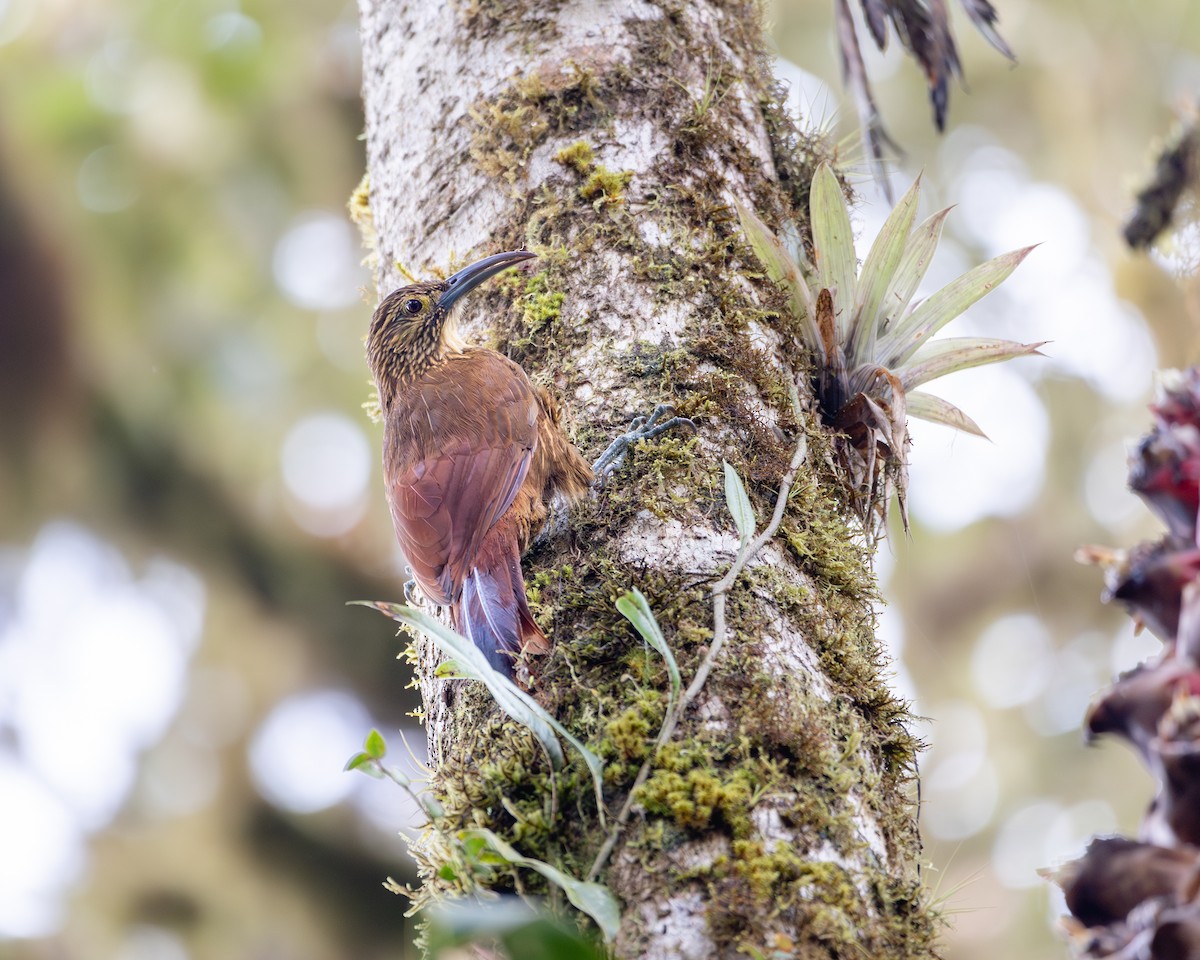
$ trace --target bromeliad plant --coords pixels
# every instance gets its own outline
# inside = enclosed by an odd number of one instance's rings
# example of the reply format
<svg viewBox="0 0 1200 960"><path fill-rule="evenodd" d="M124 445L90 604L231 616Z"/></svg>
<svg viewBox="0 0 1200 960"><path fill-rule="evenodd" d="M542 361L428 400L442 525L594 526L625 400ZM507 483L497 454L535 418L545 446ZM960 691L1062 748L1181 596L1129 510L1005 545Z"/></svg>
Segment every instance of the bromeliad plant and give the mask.
<svg viewBox="0 0 1200 960"><path fill-rule="evenodd" d="M870 533L876 506L886 505L889 489L894 487L906 530L908 415L985 436L974 421L951 403L915 388L944 375L968 368L1036 353L1043 342L1027 344L1006 340L974 337L931 339L938 331L1008 277L1034 247L1012 251L976 267L922 301L912 300L929 266L949 208L914 226L920 178L891 212L859 270L845 195L828 164L820 165L809 193L813 258L810 262L799 240L785 244L748 209L738 206L742 228L770 278L788 294L790 311L799 322L803 347L813 358L813 390L823 422L844 438L841 451L858 496L858 508Z"/></svg>

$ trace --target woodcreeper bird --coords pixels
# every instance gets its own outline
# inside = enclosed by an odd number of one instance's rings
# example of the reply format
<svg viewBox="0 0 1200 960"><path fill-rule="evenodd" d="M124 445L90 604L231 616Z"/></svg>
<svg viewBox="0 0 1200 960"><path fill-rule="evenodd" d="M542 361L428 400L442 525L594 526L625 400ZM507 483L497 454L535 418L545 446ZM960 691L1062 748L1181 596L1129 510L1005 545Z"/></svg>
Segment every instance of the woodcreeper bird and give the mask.
<svg viewBox="0 0 1200 960"><path fill-rule="evenodd" d="M472 264L444 280L407 285L385 296L373 314L366 350L384 413L384 480L396 534L420 591L435 604L450 607L454 628L474 642L497 670L511 676L514 658L521 652L546 653L550 645L530 613L520 566L521 552L548 517L547 503L557 495L569 503L586 493L594 473L564 433L558 404L544 388L534 386L520 366L494 350L466 345L456 330L464 295L492 276L536 255L520 251L495 254Z"/></svg>

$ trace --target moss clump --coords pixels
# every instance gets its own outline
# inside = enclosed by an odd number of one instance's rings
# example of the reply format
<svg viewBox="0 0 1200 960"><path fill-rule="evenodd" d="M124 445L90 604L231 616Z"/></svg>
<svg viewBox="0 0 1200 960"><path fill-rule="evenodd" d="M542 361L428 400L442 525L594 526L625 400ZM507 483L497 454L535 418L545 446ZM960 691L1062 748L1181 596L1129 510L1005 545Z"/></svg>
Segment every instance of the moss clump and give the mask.
<svg viewBox="0 0 1200 960"><path fill-rule="evenodd" d="M546 326L558 320L565 297L563 291L550 289L549 276L543 272L528 279L520 304L522 321L529 333L537 333Z"/></svg>
<svg viewBox="0 0 1200 960"><path fill-rule="evenodd" d="M590 125L599 117L608 115L602 97L602 84L594 71L573 61L566 61L560 67L515 77L506 89L494 98L479 100L469 108L469 113L475 124L470 151L471 158L483 172L515 184L532 151L550 136L559 135ZM605 79L614 80L621 74L611 71Z"/></svg>
<svg viewBox="0 0 1200 960"><path fill-rule="evenodd" d="M634 176L633 170L612 171L603 166L597 166L579 189L579 196L598 208L607 203L614 204L624 201L624 191Z"/></svg>
<svg viewBox="0 0 1200 960"><path fill-rule="evenodd" d="M378 238L372 210L370 204L370 188L369 173L365 173L347 202L347 209L352 222L358 227L363 245L367 252L362 262L375 274L378 266Z"/></svg>
<svg viewBox="0 0 1200 960"><path fill-rule="evenodd" d="M554 161L575 170L581 176L588 175L594 164L594 151L590 144L583 140L579 140L559 150L554 154Z"/></svg>
<svg viewBox="0 0 1200 960"><path fill-rule="evenodd" d="M728 826L745 820L753 791L750 773L746 769L736 768L731 776L723 777L714 770L692 768L681 774L669 769L656 770L639 791L638 798L649 814L671 818L680 828L699 830L711 829L715 817Z"/></svg>

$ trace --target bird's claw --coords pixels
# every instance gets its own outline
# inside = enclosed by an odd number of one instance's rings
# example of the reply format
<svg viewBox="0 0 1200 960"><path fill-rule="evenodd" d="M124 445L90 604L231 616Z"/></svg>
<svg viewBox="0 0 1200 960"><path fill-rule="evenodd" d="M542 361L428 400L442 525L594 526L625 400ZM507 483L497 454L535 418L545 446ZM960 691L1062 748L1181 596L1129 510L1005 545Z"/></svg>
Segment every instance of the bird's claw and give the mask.
<svg viewBox="0 0 1200 960"><path fill-rule="evenodd" d="M410 606L418 606L422 603L423 596L420 592L417 582L415 578L410 577L403 585L403 593L406 603ZM411 573L411 568L406 567L406 573Z"/></svg>
<svg viewBox="0 0 1200 960"><path fill-rule="evenodd" d="M638 441L654 439L669 430L685 427L693 431L697 428L691 419L674 415L676 410L669 404L658 404L649 416L638 416L632 422L627 432L615 438L591 467L599 484L621 466L631 446Z"/></svg>

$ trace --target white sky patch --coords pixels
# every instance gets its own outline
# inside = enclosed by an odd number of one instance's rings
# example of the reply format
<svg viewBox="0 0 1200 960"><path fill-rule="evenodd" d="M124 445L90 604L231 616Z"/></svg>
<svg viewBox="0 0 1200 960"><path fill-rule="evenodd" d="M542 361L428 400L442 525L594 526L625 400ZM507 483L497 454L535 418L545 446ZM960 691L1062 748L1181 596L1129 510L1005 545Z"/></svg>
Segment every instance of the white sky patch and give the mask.
<svg viewBox="0 0 1200 960"><path fill-rule="evenodd" d="M1102 444L1091 453L1083 480L1084 501L1092 518L1103 525L1123 542L1132 538L1134 531L1145 519L1147 508L1137 496L1129 490L1127 481L1129 445L1128 439L1117 439Z"/></svg>
<svg viewBox="0 0 1200 960"><path fill-rule="evenodd" d="M83 837L78 820L58 796L12 756L0 752L0 851L0 937L34 938L51 934L58 926L63 890L82 875L84 863Z"/></svg>
<svg viewBox="0 0 1200 960"><path fill-rule="evenodd" d="M184 695L187 665L201 634L205 600L203 584L185 568L162 558L152 561L141 578L135 578L120 553L82 527L60 520L43 527L28 552L9 552L14 563L0 573L0 729L10 730L13 747L0 756L0 936L34 936L56 926L62 898L83 869L86 834L108 825L125 802L136 777L138 754L162 738ZM6 824L16 829L19 836L7 837Z"/></svg>
<svg viewBox="0 0 1200 960"><path fill-rule="evenodd" d="M1042 800L1027 805L1007 817L998 831L993 845L992 868L1000 882L1007 887L1017 889L1032 887L1044 883L1036 871L1054 863L1045 856L1047 840L1065 809L1056 802Z"/></svg>
<svg viewBox="0 0 1200 960"><path fill-rule="evenodd" d="M370 281L368 272L362 264L361 243L356 230L346 217L329 213L311 211L297 218L278 241L273 258L273 274L281 292L298 307L311 310L333 310L354 305L360 302L360 289Z"/></svg>
<svg viewBox="0 0 1200 960"><path fill-rule="evenodd" d="M1031 614L1023 613L1003 617L990 624L979 636L972 651L971 672L976 689L983 700L999 710L1023 704L1040 695L1052 678L1055 653L1048 631L1040 619Z"/></svg>
<svg viewBox="0 0 1200 960"><path fill-rule="evenodd" d="M1025 704L1024 713L1032 728L1042 736L1055 736L1079 730L1087 708L1098 690L1105 686L1111 678L1107 668L1108 644L1105 638L1099 634L1088 632L1078 636L1057 652L1053 659L1050 681L1038 696Z"/></svg>
<svg viewBox="0 0 1200 960"><path fill-rule="evenodd" d="M886 605L879 610L877 635L883 644L887 654L889 685L895 694L904 700L914 704L917 699L917 688L904 663L903 659L905 640L903 617L898 607Z"/></svg>
<svg viewBox="0 0 1200 960"><path fill-rule="evenodd" d="M838 97L823 80L783 57L777 57L773 64L775 76L787 86L785 107L790 115L799 119L802 129L812 129L831 124L838 111Z"/></svg>
<svg viewBox="0 0 1200 960"><path fill-rule="evenodd" d="M1013 367L1038 361L1022 359L1011 363L967 370L933 382L922 388L960 407L979 424L992 442L918 419L908 420L912 442L908 455L910 469L909 510L919 522L939 531L953 530L991 515L1010 516L1026 508L1039 493L1043 481L1050 426L1045 408L1029 383Z"/></svg>
<svg viewBox="0 0 1200 960"><path fill-rule="evenodd" d="M1044 349L1049 361L1023 368L1030 377L1056 374L1085 379L1095 390L1116 403L1127 404L1142 400L1150 390L1150 376L1158 361L1152 338L1138 309L1116 296L1110 271L1095 248L1087 214L1068 192L1051 184L1030 181L1022 165L997 146L983 146L967 157L968 171L956 178L952 189L963 215L951 214L950 229L974 239L987 258L1036 243L1040 244L993 295L981 301L951 333L967 330L975 335L998 335L1028 342L1050 340Z"/></svg>
<svg viewBox="0 0 1200 960"><path fill-rule="evenodd" d="M1130 670L1147 659L1160 656L1164 645L1152 632L1146 629L1137 632L1133 622L1123 617L1113 637L1110 650L1109 669L1110 677Z"/></svg>
<svg viewBox="0 0 1200 960"><path fill-rule="evenodd" d="M988 743L987 727L983 714L974 703L964 700L947 700L933 705L930 710L931 721L923 737L930 743L929 756L933 758L965 751L985 751Z"/></svg>
<svg viewBox="0 0 1200 960"><path fill-rule="evenodd" d="M286 436L281 453L281 469L287 490L297 502L294 516L303 528L316 535L333 536L346 532L360 519L365 508L365 497L371 473L371 455L369 443L362 429L347 417L334 413L318 413L300 420Z"/></svg>
<svg viewBox="0 0 1200 960"><path fill-rule="evenodd" d="M999 781L994 766L981 749L957 751L926 765L922 773L922 823L931 834L945 840L957 840L971 836L983 829L989 824L996 809L999 796Z"/></svg>
<svg viewBox="0 0 1200 960"><path fill-rule="evenodd" d="M1058 866L1081 855L1092 836L1112 833L1118 828L1117 818L1111 806L1103 800L1091 800L1066 808L1052 800L1041 800L1023 807L1008 817L998 832L993 849L992 866L1000 882L1007 887L1016 889L1040 886L1046 882L1038 874L1038 870Z"/></svg>
<svg viewBox="0 0 1200 960"><path fill-rule="evenodd" d="M189 954L185 944L176 932L162 927L143 924L138 924L129 929L122 942L115 960L188 960Z"/></svg>
<svg viewBox="0 0 1200 960"><path fill-rule="evenodd" d="M252 774L259 792L274 805L294 813L312 813L341 802L355 789L356 781L343 767L359 749L372 723L365 709L351 694L334 690L315 690L289 697L277 705L258 728L249 747Z"/></svg>

